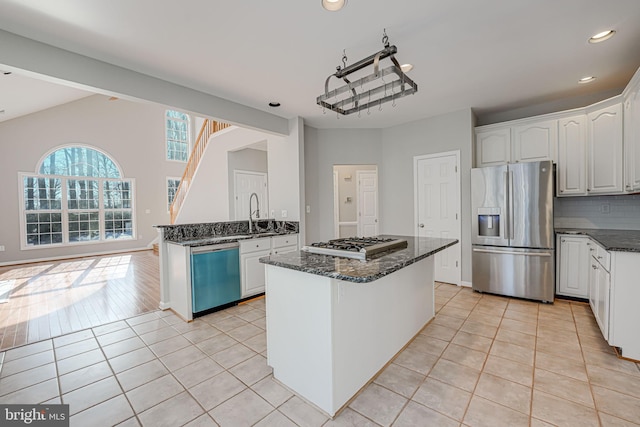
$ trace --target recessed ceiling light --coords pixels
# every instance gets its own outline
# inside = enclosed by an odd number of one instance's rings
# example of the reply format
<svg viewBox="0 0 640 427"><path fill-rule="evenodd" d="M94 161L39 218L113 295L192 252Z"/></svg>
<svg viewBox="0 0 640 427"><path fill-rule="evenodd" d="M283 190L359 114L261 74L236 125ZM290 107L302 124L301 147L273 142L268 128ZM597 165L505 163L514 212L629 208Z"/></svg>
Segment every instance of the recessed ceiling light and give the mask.
<svg viewBox="0 0 640 427"><path fill-rule="evenodd" d="M322 0L322 7L327 10L330 11L338 11L343 8L346 4L348 0Z"/></svg>
<svg viewBox="0 0 640 427"><path fill-rule="evenodd" d="M607 30L596 34L589 38L589 43L598 43L609 39L616 33L615 30Z"/></svg>
<svg viewBox="0 0 640 427"><path fill-rule="evenodd" d="M402 64L400 67L403 72L406 73L412 70L415 67L411 64Z"/></svg>
<svg viewBox="0 0 640 427"><path fill-rule="evenodd" d="M578 80L578 83L583 84L592 82L597 78L594 76L587 76Z"/></svg>
<svg viewBox="0 0 640 427"><path fill-rule="evenodd" d="M278 102L269 102L268 106L269 105L271 107L279 107L282 105Z"/></svg>

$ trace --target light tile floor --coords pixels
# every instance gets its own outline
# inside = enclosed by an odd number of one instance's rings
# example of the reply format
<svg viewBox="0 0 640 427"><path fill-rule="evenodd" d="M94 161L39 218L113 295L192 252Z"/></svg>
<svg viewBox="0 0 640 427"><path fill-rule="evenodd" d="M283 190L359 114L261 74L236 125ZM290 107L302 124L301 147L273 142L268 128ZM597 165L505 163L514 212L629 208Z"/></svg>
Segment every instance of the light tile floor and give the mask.
<svg viewBox="0 0 640 427"><path fill-rule="evenodd" d="M252 426L461 426L598 426L640 426L640 368L634 363L618 359L604 341L587 304L561 301L549 305L474 293L469 289L438 283L436 291L437 316L388 367L349 404L333 421L274 381L266 361L266 345L264 300L258 300L203 317L188 325L169 312L155 312L0 352L0 403L70 403L71 426Z"/></svg>

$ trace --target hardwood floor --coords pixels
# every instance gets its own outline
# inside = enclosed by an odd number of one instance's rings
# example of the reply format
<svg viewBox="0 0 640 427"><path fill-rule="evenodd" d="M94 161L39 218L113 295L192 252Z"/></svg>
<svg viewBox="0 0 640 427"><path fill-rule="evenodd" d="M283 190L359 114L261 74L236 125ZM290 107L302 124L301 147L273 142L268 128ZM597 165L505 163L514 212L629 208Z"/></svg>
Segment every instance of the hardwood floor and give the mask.
<svg viewBox="0 0 640 427"><path fill-rule="evenodd" d="M8 302L0 304L0 350L6 349L127 318L158 309L160 297L159 258L149 250L110 255L0 267L0 282L7 280L14 281Z"/></svg>

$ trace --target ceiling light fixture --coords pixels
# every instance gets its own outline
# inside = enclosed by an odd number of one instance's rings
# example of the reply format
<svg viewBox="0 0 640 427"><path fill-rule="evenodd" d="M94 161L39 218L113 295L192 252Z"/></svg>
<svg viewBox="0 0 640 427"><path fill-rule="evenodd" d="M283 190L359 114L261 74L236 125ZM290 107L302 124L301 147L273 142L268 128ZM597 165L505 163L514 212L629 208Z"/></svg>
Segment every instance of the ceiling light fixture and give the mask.
<svg viewBox="0 0 640 427"><path fill-rule="evenodd" d="M587 76L578 80L578 83L583 84L592 82L597 78L594 76Z"/></svg>
<svg viewBox="0 0 640 427"><path fill-rule="evenodd" d="M322 6L325 10L330 11L338 11L342 9L346 4L348 0L322 0Z"/></svg>
<svg viewBox="0 0 640 427"><path fill-rule="evenodd" d="M337 71L326 79L324 93L317 97L317 104L338 114L346 115L366 109L368 114L371 106L377 107L381 112L383 103L392 101L395 108L397 99L417 92L418 88L416 83L407 76L394 56L398 52L395 45L389 45L388 38L384 30L382 41L384 49L347 67L347 56L343 50L342 66L337 66ZM347 76L373 65L373 73L360 78L354 81L350 81ZM329 82L332 77L342 79L346 84L333 90L329 91ZM391 66L380 70L380 61L389 57L392 62Z"/></svg>
<svg viewBox="0 0 640 427"><path fill-rule="evenodd" d="M602 42L611 38L616 32L615 30L607 30L596 34L589 38L589 43L593 44Z"/></svg>
<svg viewBox="0 0 640 427"><path fill-rule="evenodd" d="M269 105L271 107L279 107L282 105L278 102L269 102L268 106Z"/></svg>
<svg viewBox="0 0 640 427"><path fill-rule="evenodd" d="M405 64L402 64L400 67L403 72L406 73L412 70L415 67L411 64L407 64L409 63Z"/></svg>

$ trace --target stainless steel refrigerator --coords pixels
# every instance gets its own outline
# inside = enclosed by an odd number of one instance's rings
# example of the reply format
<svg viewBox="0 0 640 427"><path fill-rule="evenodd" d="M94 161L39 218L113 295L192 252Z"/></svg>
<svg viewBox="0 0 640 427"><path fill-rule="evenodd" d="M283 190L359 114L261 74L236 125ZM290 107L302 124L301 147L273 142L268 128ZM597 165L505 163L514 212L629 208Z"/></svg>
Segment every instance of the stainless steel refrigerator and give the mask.
<svg viewBox="0 0 640 427"><path fill-rule="evenodd" d="M550 302L554 301L555 287L555 266L553 217L554 171L552 161L510 164L496 167L474 168L471 173L472 207L472 288L477 291Z"/></svg>

